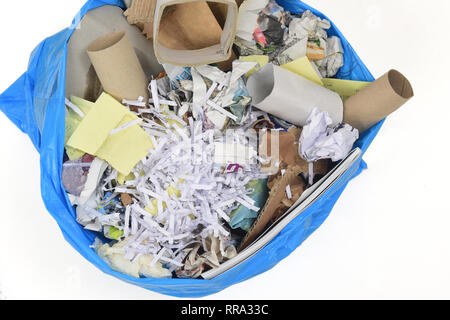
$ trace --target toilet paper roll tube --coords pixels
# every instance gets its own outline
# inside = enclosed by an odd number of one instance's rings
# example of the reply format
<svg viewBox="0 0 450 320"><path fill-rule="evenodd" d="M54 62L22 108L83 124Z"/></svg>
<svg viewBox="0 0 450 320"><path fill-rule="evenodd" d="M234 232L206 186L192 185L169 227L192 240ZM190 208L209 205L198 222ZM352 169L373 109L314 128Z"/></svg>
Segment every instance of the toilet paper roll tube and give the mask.
<svg viewBox="0 0 450 320"><path fill-rule="evenodd" d="M105 91L121 102L123 99L134 100L141 96L147 101L149 97L148 90L148 80L140 64L136 54L125 32L123 31L117 31L102 37L90 44L87 50L88 54L103 87Z"/></svg>
<svg viewBox="0 0 450 320"><path fill-rule="evenodd" d="M367 87L345 101L344 106L344 121L356 128L362 133L398 109L414 96L413 88L407 78L399 72L395 70L391 70L375 81Z"/></svg>

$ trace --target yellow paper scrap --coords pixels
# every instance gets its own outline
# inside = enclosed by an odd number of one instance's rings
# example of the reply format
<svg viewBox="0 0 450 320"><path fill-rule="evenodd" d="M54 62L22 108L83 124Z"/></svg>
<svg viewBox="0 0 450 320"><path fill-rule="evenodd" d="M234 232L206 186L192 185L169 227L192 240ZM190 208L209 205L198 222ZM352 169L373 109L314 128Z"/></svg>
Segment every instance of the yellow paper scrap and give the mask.
<svg viewBox="0 0 450 320"><path fill-rule="evenodd" d="M297 59L291 62L281 66L283 68L299 75L322 86L323 86L323 83L320 77L312 65L308 58L309 57L305 57Z"/></svg>
<svg viewBox="0 0 450 320"><path fill-rule="evenodd" d="M76 130L83 119L75 112L72 109L68 108L69 115L66 119L65 126L65 138L66 152L70 160L74 160L78 159L86 153L66 145L70 138ZM86 115L90 112L94 103L74 96L72 96L70 100L74 104Z"/></svg>
<svg viewBox="0 0 450 320"><path fill-rule="evenodd" d="M151 199L151 204L152 204L151 208L150 206L145 207L145 210L153 216L157 216L158 214L158 209L157 204L158 200L156 199ZM181 191L178 189L172 186L169 186L166 190L170 198L171 197L175 196L178 198L182 197L181 196ZM167 205L165 201L162 202L163 208L164 209L168 208L167 207Z"/></svg>
<svg viewBox="0 0 450 320"><path fill-rule="evenodd" d="M153 147L150 137L140 126L136 125L127 128L115 134L111 135L111 131L117 128L137 119L137 117L133 114L110 95L103 93L97 101L89 113L80 124L68 142L69 146L83 151L89 154L94 155L104 160L123 175L127 176L139 161L143 159Z"/></svg>
<svg viewBox="0 0 450 320"><path fill-rule="evenodd" d="M252 62L256 62L260 65L254 68L247 73L247 78L251 76L251 75L259 70L267 64L269 63L269 57L264 55L251 55L249 56L241 56L240 59L241 61Z"/></svg>
<svg viewBox="0 0 450 320"><path fill-rule="evenodd" d="M322 80L325 87L339 94L344 101L368 86L371 82L354 81L337 79L324 78Z"/></svg>

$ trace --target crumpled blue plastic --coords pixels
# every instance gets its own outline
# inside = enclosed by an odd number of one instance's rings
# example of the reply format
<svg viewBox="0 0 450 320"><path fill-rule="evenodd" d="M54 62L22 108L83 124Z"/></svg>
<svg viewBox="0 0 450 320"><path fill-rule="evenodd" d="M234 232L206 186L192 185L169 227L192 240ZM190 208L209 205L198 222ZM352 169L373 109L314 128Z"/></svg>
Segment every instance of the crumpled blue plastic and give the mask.
<svg viewBox="0 0 450 320"><path fill-rule="evenodd" d="M317 201L293 221L272 241L261 251L237 267L212 280L154 279L136 279L114 271L90 247L95 238L94 234L85 230L76 222L74 209L70 203L61 181L62 164L64 147L65 112L64 108L67 43L72 33L81 19L89 10L105 5L115 5L124 8L123 2L119 0L89 0L77 15L70 27L44 40L31 54L28 70L9 88L0 97L0 108L18 128L29 136L40 155L42 197L48 211L57 222L66 240L84 257L105 273L137 286L163 294L179 297L200 297L216 293L228 287L256 276L272 268L296 249L325 221L347 184L367 167L362 157ZM329 35L335 35L341 38L345 52L345 64L338 73L337 78L372 82L374 78L338 29L333 23ZM300 13L308 9L321 18L328 18L321 13L298 0L278 0L279 4L292 13ZM355 145L365 152L382 126L383 120L361 136Z"/></svg>

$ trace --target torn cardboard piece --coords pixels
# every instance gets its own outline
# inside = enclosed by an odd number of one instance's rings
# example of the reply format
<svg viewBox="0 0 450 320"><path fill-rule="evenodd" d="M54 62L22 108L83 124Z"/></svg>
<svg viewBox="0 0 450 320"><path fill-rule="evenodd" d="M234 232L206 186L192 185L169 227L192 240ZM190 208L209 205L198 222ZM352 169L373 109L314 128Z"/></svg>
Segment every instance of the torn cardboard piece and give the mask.
<svg viewBox="0 0 450 320"><path fill-rule="evenodd" d="M344 121L360 131L362 133L398 109L414 96L413 88L407 78L399 72L395 70L390 71L362 90L345 101L344 108Z"/></svg>
<svg viewBox="0 0 450 320"><path fill-rule="evenodd" d="M275 130L263 132L260 136L259 155L265 159L270 159L270 163L261 165L261 171L266 174L273 175L277 174L280 170L281 162L290 166L295 166L295 155L296 151L295 144L295 136L289 132L282 132Z"/></svg>
<svg viewBox="0 0 450 320"><path fill-rule="evenodd" d="M117 31L102 37L90 44L87 50L90 59L103 86L105 91L121 102L123 99L130 100L136 100L140 97L144 97L144 101L148 101L149 96L148 91L148 80L133 48L125 32L126 31Z"/></svg>
<svg viewBox="0 0 450 320"><path fill-rule="evenodd" d="M291 167L295 166L300 168L303 173L307 173L309 169L308 162L301 158L298 151L299 147L298 141L299 142L302 130L295 127L293 127L286 132L284 131L273 130L262 132L260 133L259 152L259 156L264 159L270 159L269 164L261 164L261 170L264 174L273 175L277 175L284 166ZM322 160L317 162L317 166L314 167L315 174L324 175L328 172L328 161Z"/></svg>
<svg viewBox="0 0 450 320"><path fill-rule="evenodd" d="M145 38L137 27L129 24L123 14L123 10L119 7L110 5L106 5L95 9L88 11L74 31L68 43L67 58L66 85L65 87L66 97L77 96L91 101L95 101L103 91L100 82L87 53L87 48L93 41L106 34L119 30L124 30L133 46L140 62L149 79L153 75L164 71L154 55L153 44Z"/></svg>
<svg viewBox="0 0 450 320"><path fill-rule="evenodd" d="M247 86L249 93L253 98L253 103L257 108L284 120L299 126L305 126L313 109L317 107L324 111L328 112L332 119L334 125L341 123L343 118L343 103L339 95L307 79L292 72L272 64L268 64L248 79Z"/></svg>
<svg viewBox="0 0 450 320"><path fill-rule="evenodd" d="M227 17L220 38L220 42L201 48L191 46L187 48L178 48L174 49L171 43L164 43L164 39L170 39L170 37L165 37L164 32L174 31L182 34L186 37L194 38L198 45L199 34L195 34L191 31L202 29L200 35L205 34L209 38L208 34L212 34L209 25L203 25L197 20L203 16L197 11L186 11L185 8L204 5L214 20L210 19L210 22L214 21L216 28L221 28L205 1L160 0L157 1L153 32L153 39L156 57L160 63L165 63L180 66L197 66L210 64L228 60L232 55L232 47L237 28L238 10L235 0L226 0L208 1L222 3L228 5ZM164 11L169 7L175 5L184 10L174 10L171 17L167 15L164 22L163 17ZM178 19L178 11L180 15L188 15L190 22L186 23ZM195 22L192 24L192 17L196 17ZM190 44L185 39L184 43ZM172 28L178 24L178 28Z"/></svg>
<svg viewBox="0 0 450 320"><path fill-rule="evenodd" d="M280 216L285 212L280 212L280 208L284 198L286 197L286 188L291 185L294 186L303 186L299 196L300 196L306 186L302 178L298 176L302 173L302 169L298 167L291 167L286 170L283 176L274 183L269 195L267 202L256 221L243 240L238 250L240 252L250 245L265 229L276 217L276 215ZM290 198L295 203L298 199Z"/></svg>

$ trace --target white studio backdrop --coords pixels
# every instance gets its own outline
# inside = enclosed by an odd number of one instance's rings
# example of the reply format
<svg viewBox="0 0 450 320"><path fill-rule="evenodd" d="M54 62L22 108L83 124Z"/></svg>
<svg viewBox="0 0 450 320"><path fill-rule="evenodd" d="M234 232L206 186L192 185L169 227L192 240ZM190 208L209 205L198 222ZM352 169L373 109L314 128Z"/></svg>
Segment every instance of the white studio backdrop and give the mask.
<svg viewBox="0 0 450 320"><path fill-rule="evenodd" d="M450 2L446 0L421 1L417 0L310 0L305 2L323 12L335 22L376 78L393 67L409 78L415 90L415 98L389 118L364 158L370 167L349 185L324 225L289 257L267 273L207 298L214 299L450 299L450 203L448 194L450 178L448 160L450 156L447 127L450 118L449 85L448 74L450 63L446 57L450 43L443 38L447 31L447 22L442 13L450 12ZM104 274L81 257L63 238L58 226L45 209L40 194L40 171L38 154L28 139L4 115L0 113L0 299L170 299L165 296L132 286ZM40 41L68 26L85 0L21 0L3 2L0 23L0 32L3 42L0 58L0 89L1 93L26 70L29 54Z"/></svg>

